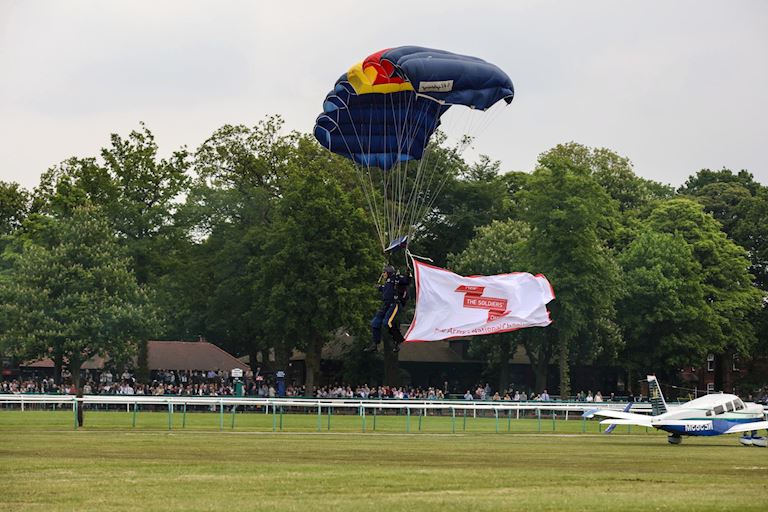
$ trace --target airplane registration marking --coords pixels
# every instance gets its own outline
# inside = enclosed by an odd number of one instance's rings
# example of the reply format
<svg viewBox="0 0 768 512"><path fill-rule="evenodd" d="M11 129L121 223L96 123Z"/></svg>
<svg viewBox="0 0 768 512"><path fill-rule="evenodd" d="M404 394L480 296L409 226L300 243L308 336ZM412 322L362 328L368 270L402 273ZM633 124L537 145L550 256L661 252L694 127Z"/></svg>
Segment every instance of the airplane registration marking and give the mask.
<svg viewBox="0 0 768 512"><path fill-rule="evenodd" d="M687 432L704 431L713 429L713 425L711 421L703 424L689 424L685 425L685 431Z"/></svg>

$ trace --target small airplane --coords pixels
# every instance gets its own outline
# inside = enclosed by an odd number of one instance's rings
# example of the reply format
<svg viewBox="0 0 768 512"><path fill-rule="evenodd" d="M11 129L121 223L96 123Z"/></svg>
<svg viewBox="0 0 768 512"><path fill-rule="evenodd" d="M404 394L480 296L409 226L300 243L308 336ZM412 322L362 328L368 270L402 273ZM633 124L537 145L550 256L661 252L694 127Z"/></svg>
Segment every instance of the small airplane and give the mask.
<svg viewBox="0 0 768 512"><path fill-rule="evenodd" d="M653 415L630 413L631 403L622 411L603 409L593 409L585 412L583 417L603 416L608 418L599 423L603 425L610 425L606 432L610 432L618 425L636 425L655 428L669 432L668 442L672 444L680 444L683 436L710 436L737 433L746 433L739 439L743 445L767 447L768 439L757 435L757 430L768 429L768 425L762 405L742 401L738 396L730 394L710 394L690 401L675 407L668 408L655 375L647 376Z"/></svg>

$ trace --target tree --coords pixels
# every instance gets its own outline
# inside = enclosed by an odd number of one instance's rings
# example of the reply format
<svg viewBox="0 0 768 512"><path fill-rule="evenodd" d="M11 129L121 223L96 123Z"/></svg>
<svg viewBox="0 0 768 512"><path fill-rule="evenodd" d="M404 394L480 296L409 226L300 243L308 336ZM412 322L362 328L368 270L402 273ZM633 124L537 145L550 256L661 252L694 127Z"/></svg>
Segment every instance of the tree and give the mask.
<svg viewBox="0 0 768 512"><path fill-rule="evenodd" d="M80 389L80 365L94 355L107 356L118 362L126 362L133 355L137 342L145 340L153 325L154 314L146 291L137 284L129 263L104 217L92 206L73 209L71 217L56 220L51 226L51 246L28 244L6 281L0 282L0 313L6 320L6 328L0 337L3 348L22 359L60 357L68 363L75 388Z"/></svg>
<svg viewBox="0 0 768 512"><path fill-rule="evenodd" d="M288 173L283 182L273 222L264 237L263 251L250 261L254 277L254 312L258 312L268 334L282 343L305 351L307 368L306 383L307 392L311 394L318 383L322 348L339 328L361 326L374 308L374 292L371 286L380 267L376 262L378 252L371 225L363 210L341 186L338 174L345 172L344 168L334 169L327 164L332 161L322 157L324 150L312 140L306 137L300 140Z"/></svg>
<svg viewBox="0 0 768 512"><path fill-rule="evenodd" d="M699 195L707 185L717 183L733 183L742 185L749 190L753 195L761 185L754 180L753 175L746 170L741 170L735 174L729 169L724 168L718 171L713 171L709 169L701 169L696 175L690 176L683 186L678 189L678 193L682 195Z"/></svg>
<svg viewBox="0 0 768 512"><path fill-rule="evenodd" d="M678 233L656 232L649 229L635 239L620 256L619 260L623 268L626 294L618 303L619 318L627 345L622 360L625 367L631 372L637 372L641 375L648 373L671 376L674 370L702 361L708 352L715 350L718 346L717 328L711 303L707 301L701 277L702 266L694 257L692 246ZM635 382L630 376L628 383Z"/></svg>
<svg viewBox="0 0 768 512"><path fill-rule="evenodd" d="M700 204L689 199L678 198L663 203L651 212L647 226L654 231L678 235L689 245L694 259L701 266L699 276L705 300L709 304L711 312L711 328L706 332L713 351L721 352L728 348L746 356L756 340L754 329L750 322L751 317L759 312L762 305L762 294L753 284L753 277L748 273L749 261L745 250L727 238L720 225L711 215L706 214Z"/></svg>
<svg viewBox="0 0 768 512"><path fill-rule="evenodd" d="M170 329L180 337L198 333L215 340L232 352L248 354L253 365L259 352L265 354L274 348L278 366L286 366L293 347L282 342L282 337L267 337L262 312L254 309L257 276L262 270L250 261L262 254L265 235L271 231L273 213L281 197L282 183L288 171L290 159L295 157L297 134L281 135L282 119L272 115L253 127L227 125L215 131L195 152L194 168L196 176L186 202L176 218L187 232L190 248L174 271L167 276L163 303L175 306L167 309L174 313Z"/></svg>
<svg viewBox="0 0 768 512"><path fill-rule="evenodd" d="M92 205L100 208L133 261L133 265L139 284L152 283L168 269L167 255L173 251L173 246L181 234L176 228L173 219L180 196L186 192L189 180L186 173L190 166L186 149L177 150L167 159L158 159L158 147L150 130L142 124L140 131L132 131L126 139L113 133L110 140L111 145L101 150L102 162L94 158L71 158L44 173L35 194L35 209L53 215L66 216L75 208L86 205Z"/></svg>
<svg viewBox="0 0 768 512"><path fill-rule="evenodd" d="M630 160L606 148L591 148L573 142L557 146L548 152L549 157L561 156L570 160L577 166L588 170L592 176L618 204L620 211L625 211L635 209L655 199L668 198L674 194L674 189L670 186L664 185L639 177L634 173L633 166Z"/></svg>
<svg viewBox="0 0 768 512"><path fill-rule="evenodd" d="M17 230L29 212L30 202L30 198L29 193L16 183L11 183L0 181L0 236L8 235Z"/></svg>
<svg viewBox="0 0 768 512"><path fill-rule="evenodd" d="M747 250L751 263L750 271L755 277L757 286L764 290L768 290L768 189L754 180L753 175L743 169L736 174L726 168L716 172L707 169L703 169L687 180L685 185L679 189L680 194L694 198L703 205L706 212L710 213L721 223L723 231L732 239Z"/></svg>
<svg viewBox="0 0 768 512"><path fill-rule="evenodd" d="M578 151L570 151L568 147L559 146L539 157L539 165L520 193L521 210L520 215L532 228L526 247L534 271L545 274L554 287L557 297L549 306L555 323L549 328L557 341L557 352L560 371L560 394L565 397L570 394L569 366L571 348L582 332L591 331L597 335L616 330L603 327L614 323L614 303L620 292L619 268L605 241L614 236L617 216L617 204L593 178L590 167L581 161ZM603 340L583 336L581 340L595 342L593 353L600 351L601 344L619 341L614 338Z"/></svg>
<svg viewBox="0 0 768 512"><path fill-rule="evenodd" d="M151 131L142 123L140 129L132 131L126 138L112 133L109 145L101 150L101 157L71 158L45 172L35 193L34 204L35 211L58 217L70 215L73 209L87 205L92 205L100 208L127 254L131 258L132 268L139 283L157 290L162 277L174 269L189 246L185 243L184 232L174 218L182 195L186 193L189 182L187 174L190 165L188 152L183 148L173 152L169 158L158 158L159 149ZM148 378L148 369L141 363L136 373L140 380ZM168 297L167 293L151 294L155 298ZM140 354L147 353L144 346Z"/></svg>
<svg viewBox="0 0 768 512"><path fill-rule="evenodd" d="M751 262L750 271L755 277L755 283L761 290L768 291L768 188L761 187L756 194L739 202L735 209L735 215L739 220L734 225L730 235L734 241L747 250Z"/></svg>

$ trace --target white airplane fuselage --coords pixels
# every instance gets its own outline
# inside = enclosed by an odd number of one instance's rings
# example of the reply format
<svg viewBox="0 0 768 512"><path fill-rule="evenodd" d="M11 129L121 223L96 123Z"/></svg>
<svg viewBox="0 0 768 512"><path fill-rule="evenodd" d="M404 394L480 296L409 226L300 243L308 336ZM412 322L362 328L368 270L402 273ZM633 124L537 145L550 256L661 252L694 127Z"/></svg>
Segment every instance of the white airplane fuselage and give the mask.
<svg viewBox="0 0 768 512"><path fill-rule="evenodd" d="M605 431L609 432L617 425L637 425L659 429L669 433L669 443L679 444L683 436L712 436L726 434L744 433L740 440L744 444L756 446L766 446L766 438L757 436L756 431L768 428L768 423L762 406L754 403L745 403L738 396L731 394L711 394L698 398L677 406L667 406L655 375L647 376L653 415L648 415L629 412L631 404L623 411L607 409L596 409L585 412L585 417L602 416L607 418L600 423L613 426Z"/></svg>
<svg viewBox="0 0 768 512"><path fill-rule="evenodd" d="M670 407L669 411L660 415L651 417L651 426L677 435L700 436L722 435L735 427L743 427L750 423L760 422L764 420L764 414L763 407L758 404L743 402L737 395L727 394L713 394L698 398L676 407Z"/></svg>

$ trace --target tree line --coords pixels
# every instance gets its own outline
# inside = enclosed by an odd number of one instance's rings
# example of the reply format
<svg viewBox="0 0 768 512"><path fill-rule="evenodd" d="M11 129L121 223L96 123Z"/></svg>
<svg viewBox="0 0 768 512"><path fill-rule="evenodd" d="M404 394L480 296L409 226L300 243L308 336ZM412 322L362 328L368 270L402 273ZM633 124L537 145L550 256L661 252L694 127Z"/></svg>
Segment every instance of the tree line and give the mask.
<svg viewBox="0 0 768 512"><path fill-rule="evenodd" d="M223 126L193 151L183 147L162 158L152 132L144 124L125 137L114 134L98 156L70 158L44 172L31 192L14 183L0 183L0 352L24 360L50 356L57 369L74 366L94 355L107 356L119 366L136 362L145 379L147 339L191 340L202 336L238 355L249 355L252 362L273 355L277 367L286 367L294 349L306 353L306 384L309 392L319 383L322 348L349 337L344 367L346 380L397 384L397 359L389 350L377 356L361 354L378 298L373 287L384 260L351 163L324 150L307 134L284 133L280 116L270 116L254 126ZM534 170L503 172L500 163L486 156L469 163L436 139L432 149L442 168L441 192L421 224L410 248L461 274L484 274L520 271L546 274L556 292L550 327L469 339L471 353L483 360L501 388L509 384L509 358L522 345L530 358L538 390L559 385L561 394L571 394L570 370L577 364L610 365L625 371L628 382L645 371L671 377L682 367L701 364L709 354L740 357L744 365L768 355L768 312L765 299L768 282L768 190L744 170L699 170L677 188L637 176L629 159L607 149L566 142L541 154ZM556 362L560 382L547 382L547 367Z"/></svg>

